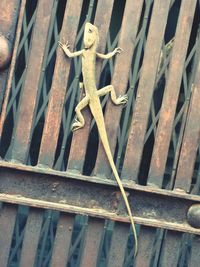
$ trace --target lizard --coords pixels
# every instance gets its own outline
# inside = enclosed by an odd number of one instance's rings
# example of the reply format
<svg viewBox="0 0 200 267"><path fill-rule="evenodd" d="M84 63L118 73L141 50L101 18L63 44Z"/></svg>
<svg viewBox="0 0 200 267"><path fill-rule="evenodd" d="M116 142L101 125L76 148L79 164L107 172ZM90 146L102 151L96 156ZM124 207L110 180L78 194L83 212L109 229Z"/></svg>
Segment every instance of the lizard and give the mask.
<svg viewBox="0 0 200 267"><path fill-rule="evenodd" d="M77 119L75 121L72 125L72 131L75 131L85 126L85 121L81 111L88 105L97 125L98 130L101 141L113 173L115 177L121 192L130 220L132 228L135 241L135 249L134 256L136 256L138 246L137 235L133 218L128 199L115 165L109 144L104 119L103 113L99 97L105 95L109 93L111 97L112 102L116 105L126 104L128 100L128 96L126 94L122 96L117 97L113 85L107 85L101 89L97 90L95 77L96 57L103 59L108 59L112 57L117 54L120 54L123 50L119 47L116 48L111 52L107 54L101 54L96 51L98 46L99 41L99 37L98 28L94 25L88 22L86 22L84 30L84 34L83 38L84 48L78 51L72 52L69 51L70 46L68 42L64 43L58 41L59 45L65 53L69 58L80 56L82 57L82 66L83 84L85 91L85 95L81 101L78 104L75 109Z"/></svg>

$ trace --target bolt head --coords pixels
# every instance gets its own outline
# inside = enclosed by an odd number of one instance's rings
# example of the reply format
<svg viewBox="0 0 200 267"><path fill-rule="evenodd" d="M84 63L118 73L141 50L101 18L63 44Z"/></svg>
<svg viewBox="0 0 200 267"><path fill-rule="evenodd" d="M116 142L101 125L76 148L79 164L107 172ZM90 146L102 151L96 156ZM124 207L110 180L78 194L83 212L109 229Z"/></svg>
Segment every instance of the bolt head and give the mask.
<svg viewBox="0 0 200 267"><path fill-rule="evenodd" d="M11 51L9 42L4 36L0 35L0 70L2 70L6 69L6 68L10 62L11 56Z"/></svg>
<svg viewBox="0 0 200 267"><path fill-rule="evenodd" d="M187 213L187 220L189 224L193 227L198 228L200 228L200 204L196 204L192 205L189 209Z"/></svg>

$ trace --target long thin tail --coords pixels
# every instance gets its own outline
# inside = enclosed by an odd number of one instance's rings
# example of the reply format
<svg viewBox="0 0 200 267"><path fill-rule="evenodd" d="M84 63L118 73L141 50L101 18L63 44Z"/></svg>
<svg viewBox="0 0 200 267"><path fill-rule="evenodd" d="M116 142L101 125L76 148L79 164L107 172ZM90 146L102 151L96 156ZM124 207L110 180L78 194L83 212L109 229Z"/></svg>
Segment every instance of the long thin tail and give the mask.
<svg viewBox="0 0 200 267"><path fill-rule="evenodd" d="M107 156L112 170L120 189L122 195L125 203L130 220L134 236L135 242L135 249L134 256L136 256L138 248L138 244L137 235L135 227L135 225L130 207L127 197L117 170L114 162L110 148L106 131L105 126L105 124L101 125L98 122L98 120L96 120L97 125L100 137L105 151Z"/></svg>

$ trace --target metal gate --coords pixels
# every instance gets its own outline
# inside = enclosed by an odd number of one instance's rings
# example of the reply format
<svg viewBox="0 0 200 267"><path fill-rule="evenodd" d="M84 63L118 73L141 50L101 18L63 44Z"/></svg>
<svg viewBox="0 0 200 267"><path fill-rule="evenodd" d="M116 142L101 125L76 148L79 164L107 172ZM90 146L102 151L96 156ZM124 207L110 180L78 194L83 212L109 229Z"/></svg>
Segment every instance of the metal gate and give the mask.
<svg viewBox="0 0 200 267"><path fill-rule="evenodd" d="M5 63L12 56L9 66L2 63L0 75L0 107L1 111L0 124L0 202L0 267L86 266L110 267L181 266L200 267L200 220L199 216L200 204L200 155L199 144L200 122L200 37L199 33L200 17L200 2L196 0L14 0L0 0L0 55L5 57ZM98 89L112 82L118 95L128 93L129 101L125 108L114 107L107 97L102 98L102 105L110 144L117 168L128 195L137 230L139 245L137 257L133 259L134 245L133 236L124 204L98 138L96 126L88 110L83 110L86 123L84 128L72 134L70 128L74 115L74 108L82 95L78 85L81 78L81 63L79 59L67 60L58 45L59 40L68 40L73 51L81 48L85 21L90 21L99 28L100 41L99 52L110 51L119 46L123 48L123 54L114 59L97 62L97 77ZM5 50L5 42L9 44L10 50Z"/></svg>

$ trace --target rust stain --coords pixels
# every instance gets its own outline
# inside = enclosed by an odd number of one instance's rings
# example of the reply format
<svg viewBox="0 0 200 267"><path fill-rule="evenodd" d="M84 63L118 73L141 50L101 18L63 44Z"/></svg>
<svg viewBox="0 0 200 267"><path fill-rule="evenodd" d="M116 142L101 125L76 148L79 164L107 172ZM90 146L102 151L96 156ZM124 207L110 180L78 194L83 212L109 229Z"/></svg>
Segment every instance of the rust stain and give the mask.
<svg viewBox="0 0 200 267"><path fill-rule="evenodd" d="M20 4L20 1L19 0L11 1L5 0L1 0L0 3L1 16L0 17L0 33L7 34L5 35L10 34L10 29L12 28L13 22L14 22L16 17L18 13L18 9Z"/></svg>

